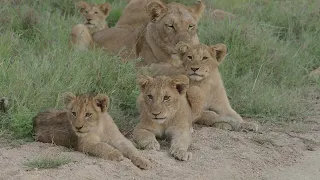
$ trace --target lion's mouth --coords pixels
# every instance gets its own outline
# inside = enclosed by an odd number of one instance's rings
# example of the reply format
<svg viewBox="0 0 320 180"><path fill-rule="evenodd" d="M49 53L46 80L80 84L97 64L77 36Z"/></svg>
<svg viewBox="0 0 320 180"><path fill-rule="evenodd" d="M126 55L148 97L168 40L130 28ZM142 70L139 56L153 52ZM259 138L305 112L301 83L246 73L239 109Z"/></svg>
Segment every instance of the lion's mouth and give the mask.
<svg viewBox="0 0 320 180"><path fill-rule="evenodd" d="M161 124L165 122L166 120L166 118L153 118L157 123Z"/></svg>
<svg viewBox="0 0 320 180"><path fill-rule="evenodd" d="M167 118L165 117L163 118L154 118L152 119L159 120L165 120Z"/></svg>
<svg viewBox="0 0 320 180"><path fill-rule="evenodd" d="M193 73L188 76L195 76L204 77L204 75L202 75L195 73Z"/></svg>

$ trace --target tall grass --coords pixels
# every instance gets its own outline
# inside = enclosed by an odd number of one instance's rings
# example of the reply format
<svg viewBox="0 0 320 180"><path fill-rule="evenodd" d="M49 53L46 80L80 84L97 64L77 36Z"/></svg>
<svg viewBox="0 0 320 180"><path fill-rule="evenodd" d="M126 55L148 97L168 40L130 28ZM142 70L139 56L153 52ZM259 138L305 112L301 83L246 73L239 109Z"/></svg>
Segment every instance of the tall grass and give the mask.
<svg viewBox="0 0 320 180"><path fill-rule="evenodd" d="M0 131L10 131L17 137L29 137L32 133L32 119L37 113L50 107L62 108L61 94L67 91L78 93L95 92L106 93L112 99L110 112L122 130L126 130L134 125L137 112L135 105L138 90L135 84L135 78L134 63L121 64L118 57L110 56L99 50L80 52L67 48L68 38L72 26L83 21L74 6L75 0L49 0L47 1L23 1L19 4L5 3L0 5L0 13L4 14L0 19L0 96L7 96L10 101L10 109L8 114L0 115ZM320 66L320 25L317 21L320 17L320 3L315 0L250 1L246 0L239 1L231 0L220 1L212 0L207 0L208 6L229 11L237 15L237 19L231 22L227 21L213 22L206 12L199 24L199 35L201 42L208 44L225 43L228 48L228 55L220 68L227 91L233 107L242 115L280 121L299 116L306 110L300 102L302 95L308 87L315 83L319 84L319 80L308 78L307 74L315 67ZM127 1L111 1L113 8L108 21L111 26L115 24L120 14ZM90 0L89 2L101 3L103 0Z"/></svg>

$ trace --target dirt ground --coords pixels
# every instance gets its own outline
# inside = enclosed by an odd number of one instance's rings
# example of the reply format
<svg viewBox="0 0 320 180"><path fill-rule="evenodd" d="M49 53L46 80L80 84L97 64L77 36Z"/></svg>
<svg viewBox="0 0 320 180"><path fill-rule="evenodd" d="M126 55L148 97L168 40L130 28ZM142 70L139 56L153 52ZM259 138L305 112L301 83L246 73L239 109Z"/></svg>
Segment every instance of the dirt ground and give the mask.
<svg viewBox="0 0 320 180"><path fill-rule="evenodd" d="M4 141L0 143L0 180L30 180L37 179L41 180L66 179L72 180L99 179L103 180L108 179L133 180L146 179L155 180L166 179L189 180L238 180L242 179L259 180L314 180L320 178L320 151L319 147L320 141L320 88L311 92L304 100L310 105L310 112L308 116L287 124L264 124L259 133L245 132L229 132L214 128L195 126L193 136L193 141L190 150L193 154L193 160L186 162L180 162L171 157L168 153L168 142L161 142L162 148L160 151L143 151L143 154L151 160L153 164L152 170L141 170L136 167L127 159L120 162L107 161L99 158L91 157L81 153L70 150L66 148L37 142L29 143L23 145L13 146L9 143ZM25 166L24 163L40 157L60 157L69 158L73 161L54 169L31 169Z"/></svg>

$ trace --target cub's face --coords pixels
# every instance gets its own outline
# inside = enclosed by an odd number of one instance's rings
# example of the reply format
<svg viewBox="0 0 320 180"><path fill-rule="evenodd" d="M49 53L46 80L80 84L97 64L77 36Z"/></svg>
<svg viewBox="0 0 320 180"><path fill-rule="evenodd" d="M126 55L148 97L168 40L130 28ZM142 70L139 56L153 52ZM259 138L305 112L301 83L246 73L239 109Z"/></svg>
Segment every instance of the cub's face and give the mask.
<svg viewBox="0 0 320 180"><path fill-rule="evenodd" d="M178 43L178 48L180 52L180 58L182 59L183 65L189 78L192 80L196 81L200 81L206 78L211 74L209 73L218 70L218 66L223 60L226 54L227 50L226 46L223 44L219 44L212 46L207 46L203 44L193 45L186 44L182 42Z"/></svg>
<svg viewBox="0 0 320 180"><path fill-rule="evenodd" d="M69 115L69 120L72 127L77 136L82 137L86 136L89 132L95 129L99 126L100 117L102 113L106 112L109 100L107 96L102 94L96 95L98 96L82 95L76 96L71 93L66 93L64 97L64 101L66 106L66 109L70 112Z"/></svg>
<svg viewBox="0 0 320 180"><path fill-rule="evenodd" d="M155 33L162 39L160 40L165 42L166 46L170 46L174 48L178 42L182 41L188 43L199 43L197 32L197 28L198 28L197 24L204 9L205 5L200 0L196 5L191 7L187 7L181 4L175 3L166 4L156 1L154 1L147 4L147 12L151 18L151 22L156 28Z"/></svg>
<svg viewBox="0 0 320 180"><path fill-rule="evenodd" d="M172 78L165 76L152 77L146 76L148 77L142 77L138 80L140 87L140 96L143 100L142 104L140 104L141 108L146 108L146 112L149 119L160 124L164 123L166 121L171 119L176 113L180 106L181 98L185 98L186 91L189 86L189 81L187 77L183 75L182 75Z"/></svg>
<svg viewBox="0 0 320 180"><path fill-rule="evenodd" d="M102 30L98 28L100 28L106 24L106 18L108 17L111 10L111 5L108 3L106 3L98 5L93 5L87 4L87 3L82 1L77 4L77 6L80 10L80 12L84 18L84 24L90 29L94 31L98 30Z"/></svg>

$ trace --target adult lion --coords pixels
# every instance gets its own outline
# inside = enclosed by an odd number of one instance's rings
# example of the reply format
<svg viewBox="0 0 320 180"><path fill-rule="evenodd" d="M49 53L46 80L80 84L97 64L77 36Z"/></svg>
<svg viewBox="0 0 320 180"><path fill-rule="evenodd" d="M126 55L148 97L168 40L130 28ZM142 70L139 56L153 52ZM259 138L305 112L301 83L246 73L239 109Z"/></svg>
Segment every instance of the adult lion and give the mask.
<svg viewBox="0 0 320 180"><path fill-rule="evenodd" d="M239 114L234 110L232 108L229 102L218 67L222 63L227 52L227 47L223 44L218 44L211 46L207 46L203 44L193 45L187 44L181 41L177 46L180 53L180 59L182 60L183 66L185 73L189 77L190 81L190 85L196 86L200 87L203 91L206 98L206 102L199 120L203 122L207 122L207 125L213 125L223 129L234 130L244 129L256 131L258 130L258 125L254 123L245 122ZM225 121L231 123L217 123L217 120L220 121L225 118ZM237 124L233 123L233 119L240 123Z"/></svg>
<svg viewBox="0 0 320 180"><path fill-rule="evenodd" d="M174 54L176 53L175 48L176 44L180 41L192 44L200 43L197 34L197 24L204 10L205 6L203 2L199 0L196 5L190 7L177 3L166 4L158 0L131 0L124 10L124 14L120 18L118 22L114 28L105 29L94 34L93 39L96 45L111 53L117 53L122 50L120 54L124 59L141 57L144 60L138 65L147 65L153 63L166 61L175 64L175 61L171 61Z"/></svg>
<svg viewBox="0 0 320 180"><path fill-rule="evenodd" d="M161 146L155 138L171 138L171 143L170 154L176 158L176 159L185 161L191 159L192 153L187 151L191 142L191 132L193 120L201 113L204 102L204 98L201 93L197 93L199 88L194 86L189 88L189 78L183 75L180 75L172 78L165 76L152 77L148 76L139 77L140 94L137 99L140 113L140 121L133 131L133 138L141 148L159 150ZM188 97L189 92L192 96Z"/></svg>
<svg viewBox="0 0 320 180"><path fill-rule="evenodd" d="M57 110L41 113L34 118L34 128L36 140L49 143L54 141L58 145L72 145L76 150L106 159L119 161L123 159L123 156L127 157L138 167L142 169L148 169L150 166L150 161L141 156L139 152L130 141L123 136L107 111L109 100L108 96L102 94L94 95L80 95L76 96L71 93L66 93L64 98L66 110L60 111Z"/></svg>

